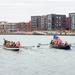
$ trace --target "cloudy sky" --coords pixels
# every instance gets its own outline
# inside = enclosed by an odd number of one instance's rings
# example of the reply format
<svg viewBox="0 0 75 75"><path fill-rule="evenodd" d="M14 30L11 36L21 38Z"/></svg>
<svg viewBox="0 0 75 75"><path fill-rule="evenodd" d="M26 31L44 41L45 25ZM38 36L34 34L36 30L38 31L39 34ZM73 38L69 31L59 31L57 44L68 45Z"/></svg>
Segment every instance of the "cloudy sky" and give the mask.
<svg viewBox="0 0 75 75"><path fill-rule="evenodd" d="M74 13L75 11L75 0L0 0L0 21L16 22L24 22L22 21L26 22L30 20L31 18L31 16L35 16L38 15L36 16L40 15L40 16L54 13L59 14L65 14L67 17L69 13Z"/></svg>

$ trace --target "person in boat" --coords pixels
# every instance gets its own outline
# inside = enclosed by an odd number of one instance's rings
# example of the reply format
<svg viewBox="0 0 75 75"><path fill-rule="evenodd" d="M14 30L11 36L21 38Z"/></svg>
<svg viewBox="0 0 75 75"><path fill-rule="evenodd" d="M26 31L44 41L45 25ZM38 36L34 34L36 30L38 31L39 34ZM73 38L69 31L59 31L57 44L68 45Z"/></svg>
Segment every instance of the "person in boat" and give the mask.
<svg viewBox="0 0 75 75"><path fill-rule="evenodd" d="M16 45L16 43L14 41L12 45L14 48Z"/></svg>
<svg viewBox="0 0 75 75"><path fill-rule="evenodd" d="M10 44L11 48L13 45L13 41L11 41L11 46Z"/></svg>
<svg viewBox="0 0 75 75"><path fill-rule="evenodd" d="M17 47L15 42L11 41L11 43L10 47Z"/></svg>
<svg viewBox="0 0 75 75"><path fill-rule="evenodd" d="M50 44L55 45L55 40L51 40Z"/></svg>
<svg viewBox="0 0 75 75"><path fill-rule="evenodd" d="M20 43L20 41L18 41L16 45L19 47L21 46Z"/></svg>
<svg viewBox="0 0 75 75"><path fill-rule="evenodd" d="M58 40L57 42L56 40L55 45L57 45L58 47L59 43Z"/></svg>
<svg viewBox="0 0 75 75"><path fill-rule="evenodd" d="M53 44L53 40L51 40L50 44Z"/></svg>
<svg viewBox="0 0 75 75"><path fill-rule="evenodd" d="M10 41L6 41L6 46L9 47L10 47Z"/></svg>
<svg viewBox="0 0 75 75"><path fill-rule="evenodd" d="M65 42L65 46L68 46L68 42L66 40Z"/></svg>
<svg viewBox="0 0 75 75"><path fill-rule="evenodd" d="M4 45L6 45L7 40L4 39Z"/></svg>
<svg viewBox="0 0 75 75"><path fill-rule="evenodd" d="M62 47L63 46L66 44L62 43Z"/></svg>
<svg viewBox="0 0 75 75"><path fill-rule="evenodd" d="M6 45L11 41L6 40L4 40L4 45Z"/></svg>
<svg viewBox="0 0 75 75"><path fill-rule="evenodd" d="M60 42L60 46L64 46L65 44L62 42Z"/></svg>

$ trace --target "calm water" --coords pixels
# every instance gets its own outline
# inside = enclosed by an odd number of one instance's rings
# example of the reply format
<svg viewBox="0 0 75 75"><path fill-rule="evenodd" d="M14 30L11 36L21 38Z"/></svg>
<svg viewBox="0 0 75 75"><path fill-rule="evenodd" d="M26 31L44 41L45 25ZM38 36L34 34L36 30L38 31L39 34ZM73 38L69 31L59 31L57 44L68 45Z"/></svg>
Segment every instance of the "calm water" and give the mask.
<svg viewBox="0 0 75 75"><path fill-rule="evenodd" d="M19 50L21 51L17 52L5 50L0 46L0 75L75 75L75 49L74 47L70 48L72 49L68 51L66 50L62 50L49 48L48 44L47 46L42 46L38 48L37 49L37 45L38 43L49 44L49 43L53 37L54 36L46 36L36 35L38 36L34 35L0 35L0 45L4 44L3 43L3 38L4 38L11 41L16 41L14 42L20 41L22 46L32 46L34 45L35 47L31 49L25 49L23 48ZM75 36L60 36L60 38L64 41L68 41L70 43L75 43Z"/></svg>

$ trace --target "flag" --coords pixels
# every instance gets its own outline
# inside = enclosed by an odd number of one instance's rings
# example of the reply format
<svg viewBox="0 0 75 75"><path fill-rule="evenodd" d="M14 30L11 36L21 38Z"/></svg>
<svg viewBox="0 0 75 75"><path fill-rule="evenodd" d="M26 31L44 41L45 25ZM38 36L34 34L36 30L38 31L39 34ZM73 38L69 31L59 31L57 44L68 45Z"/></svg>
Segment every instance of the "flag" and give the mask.
<svg viewBox="0 0 75 75"><path fill-rule="evenodd" d="M54 35L53 39L57 40L59 37L55 35Z"/></svg>
<svg viewBox="0 0 75 75"><path fill-rule="evenodd" d="M4 43L6 41L3 37Z"/></svg>
<svg viewBox="0 0 75 75"><path fill-rule="evenodd" d="M57 42L60 43L58 42L62 42L62 41L58 36L54 35L53 39Z"/></svg>

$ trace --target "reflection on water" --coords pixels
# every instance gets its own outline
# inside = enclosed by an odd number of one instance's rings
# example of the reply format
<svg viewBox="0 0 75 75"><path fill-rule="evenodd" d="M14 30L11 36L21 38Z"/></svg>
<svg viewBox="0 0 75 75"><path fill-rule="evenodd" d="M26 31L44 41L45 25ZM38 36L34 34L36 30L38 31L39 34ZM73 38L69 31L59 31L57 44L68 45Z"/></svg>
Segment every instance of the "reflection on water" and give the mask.
<svg viewBox="0 0 75 75"><path fill-rule="evenodd" d="M3 43L3 38L10 40L17 41L19 40L21 43L21 45L25 46L29 46L34 45L35 47L31 49L30 48L28 49L21 48L19 52L18 50L18 52L5 50L1 47L0 48L0 75L72 75L70 74L74 75L75 74L75 70L74 72L75 68L74 66L75 64L75 50L73 46L72 49L68 51L66 50L61 50L57 49L49 48L49 45L45 46L40 46L42 47L37 48L37 44L39 43L43 43L48 44L52 38L52 36L43 36L39 35L41 36L31 35L10 35L12 36L8 35L1 35L0 38L1 38L0 41L1 46ZM63 41L68 41L70 43L75 43L74 39L75 37L73 36L60 36Z"/></svg>

